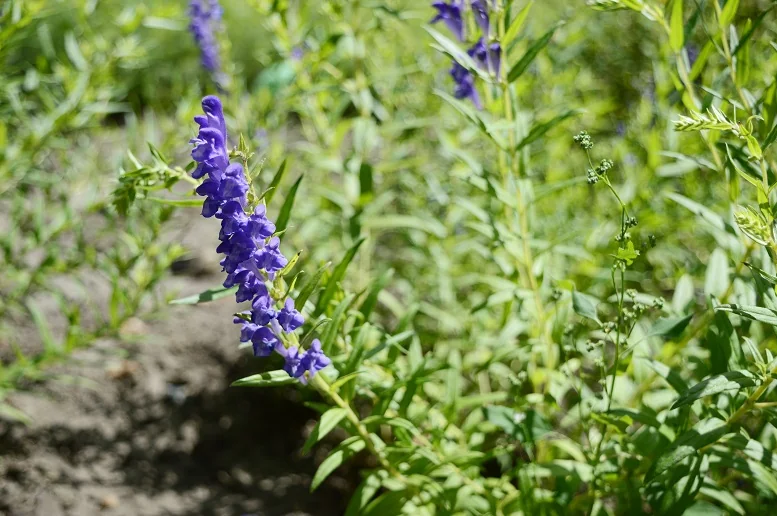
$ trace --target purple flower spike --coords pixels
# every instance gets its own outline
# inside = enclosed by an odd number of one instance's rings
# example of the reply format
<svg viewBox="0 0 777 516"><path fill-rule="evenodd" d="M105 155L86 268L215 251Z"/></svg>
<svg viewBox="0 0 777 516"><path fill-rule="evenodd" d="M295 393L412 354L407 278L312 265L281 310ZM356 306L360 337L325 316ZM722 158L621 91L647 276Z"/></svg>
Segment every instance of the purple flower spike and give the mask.
<svg viewBox="0 0 777 516"><path fill-rule="evenodd" d="M274 298L266 286L289 262L280 250L280 239L274 235L277 227L267 216L265 207L260 204L251 212L246 212L250 187L241 164L229 162L227 146L227 129L220 100L213 95L202 100L204 114L194 117L199 128L198 135L189 142L193 145L192 156L197 165L191 176L203 180L196 189L197 193L206 198L203 204L203 216L221 219L220 243L216 250L224 256L220 263L227 275L223 284L225 288L237 287L235 302L251 301L251 309L234 318L234 323L241 325L240 342L252 342L254 356L266 357L275 352L284 357L286 362L284 369L293 377L306 382L305 371L311 376L331 362L324 354L318 341L314 341L311 350L304 351L295 346L286 348L280 338L285 333L291 333L303 325L304 317L296 310L293 299L286 299L282 309L277 310L278 299Z"/></svg>
<svg viewBox="0 0 777 516"><path fill-rule="evenodd" d="M201 62L204 69L215 75L219 73L220 67L220 63L218 42L215 36L215 31L222 15L222 10L217 0L211 0L207 3L203 0L191 0L189 7L190 24L189 28L201 52Z"/></svg>
<svg viewBox="0 0 777 516"><path fill-rule="evenodd" d="M462 6L460 0L452 0L450 4L443 1L435 1L432 5L437 11L437 15L432 19L430 23L434 23L443 21L449 29L460 41L464 41L464 23L462 15Z"/></svg>

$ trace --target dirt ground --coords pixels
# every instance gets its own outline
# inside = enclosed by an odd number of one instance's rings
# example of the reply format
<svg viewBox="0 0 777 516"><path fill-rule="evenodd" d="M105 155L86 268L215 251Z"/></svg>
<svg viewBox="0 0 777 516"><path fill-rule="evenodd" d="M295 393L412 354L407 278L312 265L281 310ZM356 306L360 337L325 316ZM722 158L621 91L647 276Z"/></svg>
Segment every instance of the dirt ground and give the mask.
<svg viewBox="0 0 777 516"><path fill-rule="evenodd" d="M71 361L53 369L51 380L31 386L29 391L12 395L11 401L33 419L30 425L0 421L0 515L16 516L105 515L341 515L358 476L355 472L337 472L312 495L308 487L317 465L327 453L327 444L305 457L298 453L315 420L315 413L304 405L303 394L293 387L270 389L230 389L229 382L259 371L278 367L237 348L239 331L230 323L235 301L228 298L204 305L171 307L160 315L131 320L125 327L125 340L102 340L91 348L76 353ZM199 292L220 283L214 239L197 236L219 232L216 221L196 221L196 231L187 230L183 238L195 256L165 286L184 295Z"/></svg>

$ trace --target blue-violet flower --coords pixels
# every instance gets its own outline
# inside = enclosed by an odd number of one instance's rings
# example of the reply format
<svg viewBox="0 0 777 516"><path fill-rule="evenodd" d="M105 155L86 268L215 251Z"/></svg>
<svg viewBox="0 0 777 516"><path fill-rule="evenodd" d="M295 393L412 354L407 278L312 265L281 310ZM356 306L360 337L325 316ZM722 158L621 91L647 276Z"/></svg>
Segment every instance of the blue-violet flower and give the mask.
<svg viewBox="0 0 777 516"><path fill-rule="evenodd" d="M457 62L454 62L453 66L450 71L450 74L456 84L454 91L454 96L459 99L469 98L473 103L477 109L482 109L482 104L474 82L474 77L470 71Z"/></svg>
<svg viewBox="0 0 777 516"><path fill-rule="evenodd" d="M462 0L451 0L450 4L444 1L435 1L432 5L437 11L437 15L432 19L430 23L435 23L442 20L449 29L460 41L464 41L464 21L462 15Z"/></svg>
<svg viewBox="0 0 777 516"><path fill-rule="evenodd" d="M471 7L475 17L476 22L483 32L487 39L489 32L490 27L488 9L486 2L482 0L471 0Z"/></svg>
<svg viewBox="0 0 777 516"><path fill-rule="evenodd" d="M272 280L289 262L280 250L280 239L274 235L277 226L267 218L264 205L257 206L249 215L247 211L249 186L242 165L230 162L227 147L227 129L220 100L214 96L206 96L202 102L204 114L194 117L199 127L198 135L189 141L193 145L192 156L197 165L191 176L196 179L205 178L195 191L205 198L202 211L203 217L214 217L221 220L220 243L216 250L225 256L220 263L227 276L223 284L227 288L237 286L236 303L251 301L251 310L234 318L234 322L241 325L240 342L251 342L255 356L264 357L276 352L285 358L284 371L306 383L305 372L312 376L331 363L321 349L320 343L315 339L309 351L303 351L294 346L287 349L278 336L293 332L305 322L303 316L296 310L292 299L286 299L283 307L279 310L266 282Z"/></svg>
<svg viewBox="0 0 777 516"><path fill-rule="evenodd" d="M220 67L219 49L217 40L214 33L218 23L221 19L222 13L218 0L191 0L189 4L189 9L190 23L189 28L201 52L201 62L203 67L209 72L213 74L218 74Z"/></svg>

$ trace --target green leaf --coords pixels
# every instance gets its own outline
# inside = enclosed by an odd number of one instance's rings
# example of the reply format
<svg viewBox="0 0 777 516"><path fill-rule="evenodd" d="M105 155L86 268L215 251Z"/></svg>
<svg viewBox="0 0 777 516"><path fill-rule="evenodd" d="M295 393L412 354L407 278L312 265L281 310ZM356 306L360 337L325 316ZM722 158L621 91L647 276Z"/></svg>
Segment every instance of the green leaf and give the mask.
<svg viewBox="0 0 777 516"><path fill-rule="evenodd" d="M269 205L287 169L288 159L284 159L270 183L265 191L262 196L264 199L266 204Z"/></svg>
<svg viewBox="0 0 777 516"><path fill-rule="evenodd" d="M336 469L346 461L365 448L365 443L360 436L353 436L344 441L330 453L328 457L322 462L315 474L311 482L310 491L312 492L319 487L322 482Z"/></svg>
<svg viewBox="0 0 777 516"><path fill-rule="evenodd" d="M777 276L772 275L763 270L748 262L743 262L751 271L756 281L763 280L772 286L777 286Z"/></svg>
<svg viewBox="0 0 777 516"><path fill-rule="evenodd" d="M533 127L532 128L527 136L517 143L514 150L516 152L545 135L548 131L565 120L581 112L578 110L570 110L557 116L548 121Z"/></svg>
<svg viewBox="0 0 777 516"><path fill-rule="evenodd" d="M581 316L595 321L600 324L602 324L598 318L596 307L600 302L597 298L574 290L572 293L573 308L576 313Z"/></svg>
<svg viewBox="0 0 777 516"><path fill-rule="evenodd" d="M360 204L366 204L372 198L374 185L373 182L373 166L367 163L361 163L359 174L360 194Z"/></svg>
<svg viewBox="0 0 777 516"><path fill-rule="evenodd" d="M651 328L648 335L655 336L659 336L670 339L679 337L690 322L693 317L693 313L683 317L665 317L659 318Z"/></svg>
<svg viewBox="0 0 777 516"><path fill-rule="evenodd" d="M370 315L376 306L380 292L384 289L393 276L395 270L391 269L388 269L374 282L370 288L369 294L362 304L360 310L366 322L368 320Z"/></svg>
<svg viewBox="0 0 777 516"><path fill-rule="evenodd" d="M687 431L679 437L676 442L672 444L668 450L658 458L645 477L646 482L659 475L684 459L692 455L702 448L717 441L724 435L729 432L729 428L725 421L715 418L709 418L699 422L691 429Z"/></svg>
<svg viewBox="0 0 777 516"><path fill-rule="evenodd" d="M333 407L321 415L320 419L309 436L304 445L302 451L304 453L308 453L312 447L314 445L322 439L330 432L347 416L348 412L346 409L338 407Z"/></svg>
<svg viewBox="0 0 777 516"><path fill-rule="evenodd" d="M728 25L732 23L737 12L739 5L739 0L727 0L725 5L721 13L719 21L722 30L727 30Z"/></svg>
<svg viewBox="0 0 777 516"><path fill-rule="evenodd" d="M406 493L402 491L391 491L391 490L381 494L359 513L360 516L381 516L407 514L403 509L407 501Z"/></svg>
<svg viewBox="0 0 777 516"><path fill-rule="evenodd" d="M763 21L769 12L777 6L773 4L759 14L755 19L752 25L739 39L739 41L736 47L732 53L732 56L736 56L741 50L745 48L747 43L753 35L755 31L760 25Z"/></svg>
<svg viewBox="0 0 777 516"><path fill-rule="evenodd" d="M732 304L723 304L715 307L715 310L734 313L747 318L753 320L776 326L777 326L777 311L771 309L755 306Z"/></svg>
<svg viewBox="0 0 777 516"><path fill-rule="evenodd" d="M636 250L632 241L628 241L626 248L619 248L617 253L615 257L619 260L626 262L627 265L632 265L634 260L640 255L640 251Z"/></svg>
<svg viewBox="0 0 777 516"><path fill-rule="evenodd" d="M732 234L736 234L736 233L731 225L726 223L723 218L712 210L701 204L679 194L672 192L664 194L666 197L686 208L716 228L720 230L726 231Z"/></svg>
<svg viewBox="0 0 777 516"><path fill-rule="evenodd" d="M332 263L328 262L321 266L312 277L307 280L295 299L295 308L301 311L309 298L313 293L317 287L324 273Z"/></svg>
<svg viewBox="0 0 777 516"><path fill-rule="evenodd" d="M716 297L722 296L729 286L730 282L729 277L730 272L727 255L722 249L716 248L708 259L704 290L706 295L712 295Z"/></svg>
<svg viewBox="0 0 777 516"><path fill-rule="evenodd" d="M684 40L683 6L683 0L674 0L670 22L670 46L675 52L679 52L683 48Z"/></svg>
<svg viewBox="0 0 777 516"><path fill-rule="evenodd" d="M293 185L288 194L279 213L276 223L276 233L282 233L287 227L290 217L297 191L304 176L302 173Z"/></svg>
<svg viewBox="0 0 777 516"><path fill-rule="evenodd" d="M490 422L505 431L506 434L524 443L532 443L553 430L548 422L543 416L534 410L529 410L519 413L509 407L501 406L487 406L483 408L486 419Z"/></svg>
<svg viewBox="0 0 777 516"><path fill-rule="evenodd" d="M56 353L60 347L56 341L52 333L46 317L44 314L32 300L27 300L26 306L31 316L33 322L37 330L46 353Z"/></svg>
<svg viewBox="0 0 777 516"><path fill-rule="evenodd" d="M365 477L351 496L348 506L346 510L345 516L359 516L363 514L362 510L379 490L381 486L381 482L378 474L374 473Z"/></svg>
<svg viewBox="0 0 777 516"><path fill-rule="evenodd" d="M169 304L176 305L190 305L213 301L229 296L237 291L238 286L227 288L218 288L210 289L194 295L176 299L169 302Z"/></svg>
<svg viewBox="0 0 777 516"><path fill-rule="evenodd" d="M762 150L766 150L777 138L777 124L775 124L769 132L763 142Z"/></svg>
<svg viewBox="0 0 777 516"><path fill-rule="evenodd" d="M711 373L716 374L723 373L727 371L739 369L745 366L744 354L736 331L725 312L719 311L715 311L713 322L709 327L704 344L710 351L710 357Z"/></svg>
<svg viewBox="0 0 777 516"><path fill-rule="evenodd" d="M338 283L342 280L349 265L355 256L359 248L365 240L365 238L361 238L347 251L342 261L337 265L330 278L323 293L319 298L313 316L317 317L325 311L334 295L338 287Z"/></svg>
<svg viewBox="0 0 777 516"><path fill-rule="evenodd" d="M743 507L741 505L731 493L725 490L718 489L717 487L703 487L699 490L701 494L717 501L724 505L735 513L743 515L746 514ZM709 515L709 511L705 512L701 512L700 514ZM688 514L687 511L684 516Z"/></svg>
<svg viewBox="0 0 777 516"><path fill-rule="evenodd" d="M322 350L328 355L331 353L331 348L334 343L347 311L352 305L356 298L355 294L349 294L341 301L340 301L332 315L331 321L327 327L325 332L321 339Z"/></svg>
<svg viewBox="0 0 777 516"><path fill-rule="evenodd" d="M663 363L650 359L645 359L648 366L656 372L660 376L665 379L674 390L680 394L686 391L688 388L687 384L679 374L679 373Z"/></svg>
<svg viewBox="0 0 777 516"><path fill-rule="evenodd" d="M423 218L409 215L389 214L382 214L379 216L371 217L364 220L363 225L366 229L377 230L410 229L415 229L423 231L442 239L447 236L447 228L436 219L428 218Z"/></svg>
<svg viewBox="0 0 777 516"><path fill-rule="evenodd" d="M72 64L80 71L84 71L88 69L89 65L82 53L75 36L72 32L68 32L65 36L64 41L65 51Z"/></svg>
<svg viewBox="0 0 777 516"><path fill-rule="evenodd" d="M346 385L350 382L356 379L360 374L364 374L366 371L354 371L337 378L337 380L331 384L330 389L334 392L338 392L340 388Z"/></svg>
<svg viewBox="0 0 777 516"><path fill-rule="evenodd" d="M322 318L317 321L313 327L308 330L304 337L300 342L299 347L302 349L306 349L315 337L316 336L316 332L321 326L329 324L332 320L329 318Z"/></svg>
<svg viewBox="0 0 777 516"><path fill-rule="evenodd" d="M738 390L744 387L751 387L759 384L760 382L756 376L748 371L743 370L739 371L728 371L722 374L716 375L700 382L689 389L672 405L671 409L675 409L690 404L703 397L712 395L727 391Z"/></svg>
<svg viewBox="0 0 777 516"><path fill-rule="evenodd" d="M512 43L518 35L526 20L530 10L535 0L530 0L520 11L510 25L503 38L501 38L501 44L504 49L509 49Z"/></svg>
<svg viewBox="0 0 777 516"><path fill-rule="evenodd" d="M622 418L605 413L601 413L591 412L591 418L596 421L614 428L617 432L621 434L625 434L630 424L629 422Z"/></svg>
<svg viewBox="0 0 777 516"><path fill-rule="evenodd" d="M263 387L285 385L295 383L296 379L292 378L284 370L275 370L267 372L253 375L234 381L230 386L239 387Z"/></svg>
<svg viewBox="0 0 777 516"><path fill-rule="evenodd" d="M437 44L437 49L446 54L454 60L484 81L488 83L492 82L489 74L480 68L471 57L454 42L439 32L428 26L423 27L435 40Z"/></svg>
<svg viewBox="0 0 777 516"><path fill-rule="evenodd" d="M730 447L741 451L751 459L758 461L771 470L777 470L777 456L773 451L757 441L748 438L740 434L735 436L725 443Z"/></svg>
<svg viewBox="0 0 777 516"><path fill-rule="evenodd" d="M468 103L453 97L446 92L434 89L434 93L449 104L473 124L482 132L491 139L496 146L503 150L507 150L504 140L497 132L492 129L492 126L486 124L481 114Z"/></svg>
<svg viewBox="0 0 777 516"><path fill-rule="evenodd" d="M369 428L373 425L386 425L404 429L413 434L420 434L420 432L416 426L410 421L406 419L398 417L389 417L377 415L367 417L363 420L363 424Z"/></svg>
<svg viewBox="0 0 777 516"><path fill-rule="evenodd" d="M694 288L693 279L689 274L685 274L677 281L672 299L671 305L675 312L684 312L688 305L694 299Z"/></svg>
<svg viewBox="0 0 777 516"><path fill-rule="evenodd" d="M521 76L543 48L548 45L555 32L562 24L557 24L531 45L526 52L516 64L508 71L507 79L510 83L514 82Z"/></svg>
<svg viewBox="0 0 777 516"><path fill-rule="evenodd" d="M28 425L32 423L32 419L26 414L20 410L4 402L0 402L0 419L5 419L11 421L16 421Z"/></svg>

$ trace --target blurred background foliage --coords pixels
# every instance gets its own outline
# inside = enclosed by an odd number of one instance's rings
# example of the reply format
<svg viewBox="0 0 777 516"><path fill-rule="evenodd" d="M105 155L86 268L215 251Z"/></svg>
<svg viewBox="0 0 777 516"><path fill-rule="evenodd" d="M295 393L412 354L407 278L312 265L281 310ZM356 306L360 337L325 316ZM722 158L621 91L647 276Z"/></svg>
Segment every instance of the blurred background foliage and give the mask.
<svg viewBox="0 0 777 516"><path fill-rule="evenodd" d="M610 274L620 211L606 191L586 185L587 156L576 149L571 136L585 128L597 142L592 155L615 160L612 182L638 223L633 242L644 253L626 273L627 283L647 302L664 296L663 318L692 318L676 335L649 336L655 317L639 320L633 354L659 361L690 385L721 369L714 347L722 327L752 340L761 351L775 347L773 326L736 318L715 324L710 300L756 305L774 297L758 287L744 261L775 274L770 252L746 239L734 221L734 210L753 196L734 169L750 167L741 144L727 163L724 142L710 141L726 163L716 163L705 140L695 133L676 132L673 122L690 110L678 73L677 56L687 60L701 113L714 104L737 105L741 122L750 114L733 87L725 60L710 42L711 1L686 2L683 49L677 54L660 23L632 11L599 12L578 1L536 1L506 59L513 63L553 25L564 22L511 89L513 125L485 112L487 122L525 142L516 154L522 233L509 227L516 201L486 180L499 166L499 154L479 129L435 92L450 92L449 59L430 47L434 40L423 28L434 14L427 2L405 0L223 1L222 56L226 78L221 91L233 138L243 133L261 166L250 172L264 187L285 158L289 161L282 192L302 176L285 248L288 254L304 249L298 268L311 273L366 237L335 301L382 283L372 323L387 335L404 335L400 353L390 353L354 394L367 414L396 373L413 405L401 403L398 415L413 422L445 453L483 452L477 460L460 456L460 465L519 486L521 511L623 512L652 506L653 513L679 513L697 504L700 510L758 513L777 497L773 472L712 471L690 499L670 493L677 479L664 479L662 493L631 497L666 435L663 428L605 422L619 429L608 450L609 469L592 472L600 460L591 455L598 423L580 399L600 395L593 356L583 352L589 330L574 313L571 290L601 298L603 319L616 317ZM142 169L180 175L170 163L186 163L198 100L218 88L200 67L197 47L188 33L185 2L8 0L0 10L0 267L0 335L4 364L0 372L0 400L24 380L39 378L44 364L119 328L132 315L155 310L156 286L172 262L186 252L163 234L172 209L160 203L138 202L124 215L114 211L109 196L120 170ZM774 6L766 0L741 0L733 23L735 35L751 34L741 52L734 82L766 110L772 109L776 68ZM667 409L678 396L644 361L633 360L617 372L616 404L638 407L681 433L689 420ZM532 430L558 438L541 442L506 428L514 414L537 414ZM773 451L777 429L764 419L749 420L750 437ZM348 312L342 325L342 350L346 354L364 318ZM491 513L496 502L487 495L482 509L473 494L469 513ZM485 404L505 408L508 424L478 410ZM775 117L754 121L762 143ZM530 247L531 260L522 267L512 246ZM57 316L42 316L40 303L55 303ZM285 199L279 195L269 209L276 214ZM720 395L717 411L736 399ZM527 3L515 1L512 17ZM488 101L499 92L481 90ZM734 500L713 493L732 491Z"/></svg>

